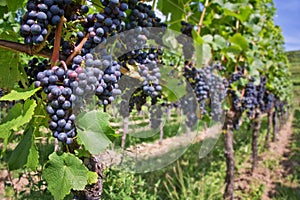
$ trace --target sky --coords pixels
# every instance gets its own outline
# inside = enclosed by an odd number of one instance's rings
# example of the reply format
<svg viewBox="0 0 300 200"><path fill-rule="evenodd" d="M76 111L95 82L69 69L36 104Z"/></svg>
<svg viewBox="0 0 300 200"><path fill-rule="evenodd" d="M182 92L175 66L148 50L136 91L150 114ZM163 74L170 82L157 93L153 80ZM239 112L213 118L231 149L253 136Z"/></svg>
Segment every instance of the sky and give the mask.
<svg viewBox="0 0 300 200"><path fill-rule="evenodd" d="M275 6L277 10L276 17L275 15L274 21L275 19L275 24L280 26L282 29L285 40L285 47L286 51L300 50L300 0L274 0Z"/></svg>

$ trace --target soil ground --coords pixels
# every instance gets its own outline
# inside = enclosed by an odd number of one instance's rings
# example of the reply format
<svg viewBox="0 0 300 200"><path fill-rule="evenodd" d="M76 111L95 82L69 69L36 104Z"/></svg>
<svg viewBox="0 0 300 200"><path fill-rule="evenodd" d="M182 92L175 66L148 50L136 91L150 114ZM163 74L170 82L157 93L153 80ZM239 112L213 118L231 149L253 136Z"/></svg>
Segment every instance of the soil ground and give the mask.
<svg viewBox="0 0 300 200"><path fill-rule="evenodd" d="M240 196L249 194L254 187L257 188L261 187L263 189L261 199L264 200L275 199L278 192L278 186L284 186L290 188L296 191L295 195L300 193L299 183L288 178L293 175L295 167L299 166L300 163L298 163L294 160L290 160L291 154L292 156L291 144L293 140L293 121L294 117L292 114L287 122L283 127L278 135L278 140L274 142L270 142L270 146L269 149L259 154L259 162L258 166L252 174L251 169L251 157L246 161L243 168L238 171L238 175L236 179L236 190L239 195L236 196L235 199L245 199ZM292 199L298 199L299 197L293 195Z"/></svg>

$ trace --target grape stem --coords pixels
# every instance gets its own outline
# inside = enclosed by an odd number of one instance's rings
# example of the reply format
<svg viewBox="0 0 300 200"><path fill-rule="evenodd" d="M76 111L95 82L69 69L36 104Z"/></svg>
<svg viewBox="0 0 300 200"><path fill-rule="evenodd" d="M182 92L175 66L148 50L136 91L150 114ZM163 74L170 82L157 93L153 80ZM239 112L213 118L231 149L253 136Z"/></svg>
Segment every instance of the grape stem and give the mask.
<svg viewBox="0 0 300 200"><path fill-rule="evenodd" d="M62 33L63 25L66 20L64 17L65 16L62 16L60 21L58 25L57 24L57 29L55 31L55 38L53 52L51 59L51 67L55 66L56 62L59 61L60 45Z"/></svg>
<svg viewBox="0 0 300 200"><path fill-rule="evenodd" d="M156 4L156 0L153 0L152 7L153 12L154 11Z"/></svg>
<svg viewBox="0 0 300 200"><path fill-rule="evenodd" d="M60 61L61 64L65 71L69 70L68 69L66 63L64 61Z"/></svg>
<svg viewBox="0 0 300 200"><path fill-rule="evenodd" d="M89 36L89 34L87 34L82 40L74 49L73 53L67 58L66 63L67 65L71 64L71 62L76 55L80 54L82 48L84 44L87 40Z"/></svg>
<svg viewBox="0 0 300 200"><path fill-rule="evenodd" d="M204 17L206 12L206 8L208 7L209 1L210 0L206 0L203 11L202 12L198 26L198 35L200 35L202 26L203 24Z"/></svg>
<svg viewBox="0 0 300 200"><path fill-rule="evenodd" d="M33 52L40 52L47 44L47 39L51 33L51 31L53 27L51 26L49 26L47 31L47 35L45 36L43 41L42 43L38 45L33 47L32 50L33 48Z"/></svg>

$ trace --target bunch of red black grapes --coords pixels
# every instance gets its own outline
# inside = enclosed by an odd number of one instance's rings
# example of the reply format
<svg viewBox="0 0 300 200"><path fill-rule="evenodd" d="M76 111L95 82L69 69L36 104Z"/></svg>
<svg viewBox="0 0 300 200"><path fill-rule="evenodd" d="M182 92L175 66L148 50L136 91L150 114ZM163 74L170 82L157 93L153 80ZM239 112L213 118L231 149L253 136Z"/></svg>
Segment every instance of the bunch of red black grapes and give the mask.
<svg viewBox="0 0 300 200"><path fill-rule="evenodd" d="M227 81L216 74L214 70L218 70L222 68L220 68L220 63L213 64L209 65L204 68L200 69L196 69L191 63L187 62L186 61L184 71L184 76L188 82L188 85L193 89L193 93L197 102L198 107L202 116L206 114L210 115L214 121L220 121L223 113L222 110L222 103L226 96L227 92ZM186 114L189 122L188 125L193 125L195 122L195 111L198 109L187 105L183 106L183 110ZM182 102L186 102L186 100ZM191 107L191 109L188 108Z"/></svg>
<svg viewBox="0 0 300 200"><path fill-rule="evenodd" d="M280 99L272 93L267 91L266 87L267 81L267 77L261 75L258 81L254 77L250 77L246 86L244 90L244 94L242 96L237 93L230 85L233 84L239 80L244 77L244 67L238 67L236 72L235 72L230 76L229 81L230 86L228 92L232 99L234 110L241 113L245 111L247 112L248 117L253 118L255 117L256 112L261 112L263 113L268 112L275 106L276 108L276 102ZM234 128L239 130L240 119L236 119L234 123Z"/></svg>
<svg viewBox="0 0 300 200"><path fill-rule="evenodd" d="M67 38L67 41L61 38L61 47L60 54L66 56L72 55L76 46L82 45L80 54L72 58L72 63L67 65L62 61L59 65L50 67L50 63L46 60L40 61L36 58L32 59L24 69L29 79L30 84L34 82L36 87L42 87L47 96L47 111L50 117L49 127L52 131L55 138L67 144L71 144L76 136L75 118L75 114L79 113L85 106L87 102L94 100L93 96L98 96L98 104L104 105L104 109L109 104L113 102L117 95L121 95L121 90L118 84L121 77L120 69L128 64L138 66L138 70L143 82L141 87L144 94L152 98L156 98L162 89L159 83L160 71L158 67L159 57L162 53L159 49L129 51L130 56L126 59L122 57L113 58L112 52L108 52L105 46L109 37L113 36L118 33L133 29L138 35L135 39L134 47L139 47L147 43L147 37L149 34L145 28L152 27L165 27L166 25L160 22L160 19L155 16L151 6L135 0L124 1L122 0L100 0L104 8L100 13L89 14L89 9L87 5L79 6L70 0L28 0L26 7L27 11L22 18L22 23L20 33L24 38L25 44L31 45L53 45L56 39L53 30L65 17L67 21L79 22L80 30L75 39ZM126 51L127 42L118 44ZM130 12L126 11L130 8Z"/></svg>
<svg viewBox="0 0 300 200"><path fill-rule="evenodd" d="M27 11L24 15L22 20L22 24L20 32L21 36L25 38L25 44L39 44L44 41L45 37L48 33L48 25L56 25L60 22L61 18L65 13L65 7L70 4L71 4L72 0L29 0L26 5Z"/></svg>

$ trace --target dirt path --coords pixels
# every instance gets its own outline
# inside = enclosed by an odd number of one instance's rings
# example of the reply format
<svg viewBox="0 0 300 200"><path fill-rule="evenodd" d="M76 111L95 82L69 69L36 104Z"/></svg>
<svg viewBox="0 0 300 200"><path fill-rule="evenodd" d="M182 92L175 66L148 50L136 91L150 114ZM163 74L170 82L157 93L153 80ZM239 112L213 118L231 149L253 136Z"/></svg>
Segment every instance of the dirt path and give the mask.
<svg viewBox="0 0 300 200"><path fill-rule="evenodd" d="M238 194L250 194L253 187L258 187L263 184L264 188L261 200L268 200L274 197L278 183L287 184L292 187L297 187L296 185L292 185L286 178L290 171L289 168L291 168L288 158L290 154L290 145L293 132L292 125L293 119L293 115L291 115L288 121L280 131L278 135L278 141L270 143L270 149L264 152L259 155L259 164L257 168L251 177L251 158L248 159L243 168L238 171L239 175L236 180L236 189L238 192ZM236 199L244 199L240 197L244 195L237 195Z"/></svg>

